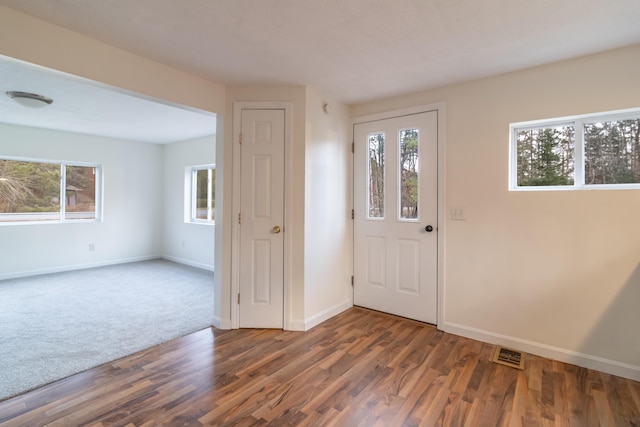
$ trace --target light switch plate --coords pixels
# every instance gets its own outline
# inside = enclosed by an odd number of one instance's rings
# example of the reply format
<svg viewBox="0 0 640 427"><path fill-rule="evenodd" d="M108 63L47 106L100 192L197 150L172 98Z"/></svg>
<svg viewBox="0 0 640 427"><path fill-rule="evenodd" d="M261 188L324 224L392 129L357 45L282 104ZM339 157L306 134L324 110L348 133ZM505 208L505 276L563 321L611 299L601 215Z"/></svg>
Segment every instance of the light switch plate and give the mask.
<svg viewBox="0 0 640 427"><path fill-rule="evenodd" d="M451 220L458 221L463 221L467 218L465 218L465 213L463 208L451 208L450 212L450 216Z"/></svg>

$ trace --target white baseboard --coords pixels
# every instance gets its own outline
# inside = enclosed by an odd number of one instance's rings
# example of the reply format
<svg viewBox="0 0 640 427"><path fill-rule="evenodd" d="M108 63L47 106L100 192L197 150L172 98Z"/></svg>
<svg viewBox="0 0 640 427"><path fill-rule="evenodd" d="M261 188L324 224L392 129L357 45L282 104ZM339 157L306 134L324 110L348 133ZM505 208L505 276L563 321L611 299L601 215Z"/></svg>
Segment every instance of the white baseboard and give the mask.
<svg viewBox="0 0 640 427"><path fill-rule="evenodd" d="M302 332L307 331L336 315L352 307L351 301L347 300L321 312L305 320L297 319L293 319L285 323L283 330ZM220 327L220 329L231 329L231 323L229 320L227 328ZM219 321L219 319L214 319L215 321Z"/></svg>
<svg viewBox="0 0 640 427"><path fill-rule="evenodd" d="M58 267L39 269L24 271L2 274L0 274L0 280L17 278L62 272L99 267L127 263L157 259L161 257L160 255L149 255L147 256L135 257L118 259L96 262L90 263L69 265Z"/></svg>
<svg viewBox="0 0 640 427"><path fill-rule="evenodd" d="M232 329L231 324L231 320L229 319L222 319L216 316L214 316L213 321L213 326L218 329L225 330L227 330Z"/></svg>
<svg viewBox="0 0 640 427"><path fill-rule="evenodd" d="M352 303L348 300L343 302L321 312L316 314L305 320L303 326L303 331L307 331L311 329L319 324L344 311L352 307Z"/></svg>
<svg viewBox="0 0 640 427"><path fill-rule="evenodd" d="M491 332L466 326L448 322L444 322L439 328L446 332L488 343L512 348L521 351L537 355L543 357L579 366L630 379L636 381L640 381L640 366L636 366L574 351L547 345Z"/></svg>
<svg viewBox="0 0 640 427"><path fill-rule="evenodd" d="M189 260L172 256L166 255L162 255L161 259L162 258L171 261L186 265L210 271L214 271L214 266L196 262Z"/></svg>
<svg viewBox="0 0 640 427"><path fill-rule="evenodd" d="M288 323L288 325L285 325L284 330L301 332L305 331L305 322L302 320L293 320Z"/></svg>
<svg viewBox="0 0 640 427"><path fill-rule="evenodd" d="M185 259L164 255L155 254L145 256L125 258L103 261L89 263L68 265L64 266L7 273L0 274L0 280L25 277L62 272L85 269L120 264L158 259L160 258L210 271L214 271L214 266L195 262Z"/></svg>

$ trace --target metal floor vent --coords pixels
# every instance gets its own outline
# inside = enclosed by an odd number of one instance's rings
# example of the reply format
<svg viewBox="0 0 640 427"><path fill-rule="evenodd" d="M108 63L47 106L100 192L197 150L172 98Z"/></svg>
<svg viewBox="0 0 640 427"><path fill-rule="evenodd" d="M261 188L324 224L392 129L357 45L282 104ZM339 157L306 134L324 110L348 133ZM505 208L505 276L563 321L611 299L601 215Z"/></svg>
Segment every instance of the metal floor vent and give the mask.
<svg viewBox="0 0 640 427"><path fill-rule="evenodd" d="M518 369L524 369L524 356L522 352L497 346L493 358L493 362L500 364Z"/></svg>

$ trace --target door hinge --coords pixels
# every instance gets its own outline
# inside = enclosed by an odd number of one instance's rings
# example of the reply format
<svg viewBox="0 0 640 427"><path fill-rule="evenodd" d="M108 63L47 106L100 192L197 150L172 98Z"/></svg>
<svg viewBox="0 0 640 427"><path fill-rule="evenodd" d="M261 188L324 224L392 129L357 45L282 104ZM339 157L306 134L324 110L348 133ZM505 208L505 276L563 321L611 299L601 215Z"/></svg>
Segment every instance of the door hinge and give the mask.
<svg viewBox="0 0 640 427"><path fill-rule="evenodd" d="M353 150L351 150L353 154L355 151L355 143L356 142L352 141L352 145L351 148Z"/></svg>
<svg viewBox="0 0 640 427"><path fill-rule="evenodd" d="M353 220L355 217L355 213L353 208L351 211L351 219Z"/></svg>
<svg viewBox="0 0 640 427"><path fill-rule="evenodd" d="M239 213L238 216L238 224L241 224L241 213Z"/></svg>
<svg viewBox="0 0 640 427"><path fill-rule="evenodd" d="M351 285L353 288L354 284L354 276L351 276Z"/></svg>
<svg viewBox="0 0 640 427"><path fill-rule="evenodd" d="M240 305L240 293L238 293L237 296L237 304Z"/></svg>
<svg viewBox="0 0 640 427"><path fill-rule="evenodd" d="M242 132L240 132L239 135L239 144L242 144L243 136Z"/></svg>

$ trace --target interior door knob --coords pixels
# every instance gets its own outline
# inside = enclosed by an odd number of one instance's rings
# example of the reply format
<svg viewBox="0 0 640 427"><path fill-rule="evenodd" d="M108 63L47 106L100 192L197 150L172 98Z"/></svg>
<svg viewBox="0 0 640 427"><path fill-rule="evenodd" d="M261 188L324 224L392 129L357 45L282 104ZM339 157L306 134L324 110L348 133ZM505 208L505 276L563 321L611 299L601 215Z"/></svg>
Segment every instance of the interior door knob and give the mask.
<svg viewBox="0 0 640 427"><path fill-rule="evenodd" d="M275 234L277 234L281 232L281 227L276 225L276 226L273 227L272 232Z"/></svg>
<svg viewBox="0 0 640 427"><path fill-rule="evenodd" d="M433 231L433 227L431 225L427 225L425 228L426 233L427 232L431 232Z"/></svg>

